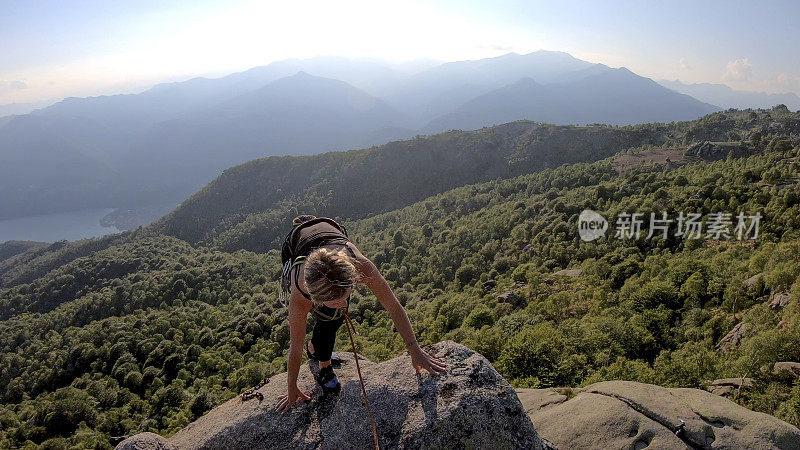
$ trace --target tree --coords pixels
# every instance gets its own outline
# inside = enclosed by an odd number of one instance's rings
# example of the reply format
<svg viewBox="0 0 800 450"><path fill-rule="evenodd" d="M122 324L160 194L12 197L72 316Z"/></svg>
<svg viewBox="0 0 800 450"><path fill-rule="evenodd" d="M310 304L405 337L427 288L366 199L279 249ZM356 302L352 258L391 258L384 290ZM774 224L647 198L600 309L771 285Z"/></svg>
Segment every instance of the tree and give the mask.
<svg viewBox="0 0 800 450"><path fill-rule="evenodd" d="M559 375L558 367L562 354L565 350L563 333L546 323L542 323L531 327L525 327L519 334L512 336L500 355L497 365L501 373L510 380L531 377L536 378L542 387L557 385L562 379Z"/></svg>
<svg viewBox="0 0 800 450"><path fill-rule="evenodd" d="M475 265L471 264L467 264L460 267L456 270L455 277L458 282L462 287L473 282L477 277L479 273L478 269Z"/></svg>

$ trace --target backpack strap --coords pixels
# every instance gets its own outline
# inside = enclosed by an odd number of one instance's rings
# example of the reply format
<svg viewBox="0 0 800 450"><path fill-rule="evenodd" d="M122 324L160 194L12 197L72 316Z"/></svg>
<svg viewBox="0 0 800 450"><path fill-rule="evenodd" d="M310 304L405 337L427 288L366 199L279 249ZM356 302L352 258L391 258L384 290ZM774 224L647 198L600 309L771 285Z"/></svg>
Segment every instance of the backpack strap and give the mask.
<svg viewBox="0 0 800 450"><path fill-rule="evenodd" d="M291 267L295 272L294 279L294 283L296 288L306 299L311 300L310 296L301 289L298 282L300 266L305 262L307 256L298 256L293 263Z"/></svg>
<svg viewBox="0 0 800 450"><path fill-rule="evenodd" d="M304 215L294 219L292 228L285 237L282 245L281 254L282 264L292 261L296 255L305 253L311 243L318 240L327 238L334 240L349 241L348 233L345 227L333 219L325 217L316 217L309 215ZM295 235L307 227L316 225L320 223L326 223L338 231L321 231L302 237L296 237Z"/></svg>

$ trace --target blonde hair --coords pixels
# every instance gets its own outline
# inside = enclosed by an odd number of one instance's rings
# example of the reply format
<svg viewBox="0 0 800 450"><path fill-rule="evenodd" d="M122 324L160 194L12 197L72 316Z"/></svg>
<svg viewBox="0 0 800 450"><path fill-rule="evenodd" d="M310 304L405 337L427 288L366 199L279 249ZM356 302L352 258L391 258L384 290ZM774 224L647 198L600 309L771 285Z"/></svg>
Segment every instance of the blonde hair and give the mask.
<svg viewBox="0 0 800 450"><path fill-rule="evenodd" d="M310 253L306 260L304 272L304 279L311 301L319 306L324 302L335 300L343 296L349 287L354 286L358 273L356 267L348 256L343 251L335 251L325 248L318 248Z"/></svg>

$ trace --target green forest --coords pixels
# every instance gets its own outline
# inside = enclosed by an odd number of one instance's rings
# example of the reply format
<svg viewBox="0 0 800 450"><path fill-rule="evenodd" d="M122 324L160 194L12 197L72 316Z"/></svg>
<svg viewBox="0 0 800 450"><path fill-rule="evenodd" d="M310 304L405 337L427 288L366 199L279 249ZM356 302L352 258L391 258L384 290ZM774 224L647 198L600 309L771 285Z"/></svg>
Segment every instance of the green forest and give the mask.
<svg viewBox="0 0 800 450"><path fill-rule="evenodd" d="M278 303L279 243L297 212L336 217L346 225L352 241L378 266L406 308L421 344L453 339L482 353L514 387L578 387L602 380L633 380L673 387L704 388L709 380L747 376L754 384L731 399L800 427L800 382L789 373L773 371L774 363L800 359L800 116L780 106L769 110L724 111L690 122L623 126L556 127L521 121L470 132L451 132L371 149L299 158L269 158L234 167L153 226L76 243L0 243L0 448L110 448L123 437L146 430L169 436L215 406L285 369L289 337L286 309ZM680 212L762 214L757 239L686 239L674 236L617 240L613 218L627 212L676 215ZM359 331L356 342L364 355L379 362L401 354L405 348L389 317L369 291L361 286L353 295L351 315ZM578 214L589 208L609 219L609 233L594 242L578 238ZM449 180L438 180L425 167L443 154L442 164L461 160ZM340 331L336 348L349 349L345 330ZM691 150L704 141L716 142L708 152ZM396 171L404 159L420 170ZM295 178L304 173L314 180L302 186ZM295 185L279 193L282 176ZM722 339L736 328L738 339Z"/></svg>

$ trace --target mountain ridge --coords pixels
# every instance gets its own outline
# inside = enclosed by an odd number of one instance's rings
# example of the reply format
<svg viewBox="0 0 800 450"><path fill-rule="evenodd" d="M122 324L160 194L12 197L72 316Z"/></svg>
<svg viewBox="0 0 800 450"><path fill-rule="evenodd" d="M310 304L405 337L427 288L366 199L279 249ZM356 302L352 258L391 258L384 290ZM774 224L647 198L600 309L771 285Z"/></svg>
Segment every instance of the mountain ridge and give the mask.
<svg viewBox="0 0 800 450"><path fill-rule="evenodd" d="M775 93L735 90L725 84L707 83L698 83L686 84L677 80L658 80L658 83L668 88L684 94L690 95L703 101L716 104L721 107L726 108L744 109L749 108L769 108L783 103L793 111L800 109L800 97L791 92Z"/></svg>
<svg viewBox="0 0 800 450"><path fill-rule="evenodd" d="M544 85L529 77L477 97L462 105L453 112L430 122L423 130L430 132L440 129L472 129L522 119L558 124L573 123L583 124L600 123L619 125L647 122L666 122L692 119L719 110L716 106L702 103L682 94L676 94L647 78L641 77L623 67L618 69L596 66L582 71L584 75L574 80L566 79Z"/></svg>
<svg viewBox="0 0 800 450"><path fill-rule="evenodd" d="M57 189L71 189L76 183L64 183L24 193L26 203L42 205L42 214L49 208L82 209L85 205L148 210L153 204L177 203L207 183L228 166L271 155L319 153L337 149L362 148L425 133L432 133L464 127L464 123L433 125L429 122L480 96L529 76L541 82L584 77L596 66L563 53L540 51L522 55L512 53L480 60L445 63L411 74L383 63L335 58L313 58L306 60L285 60L215 79L194 78L184 82L161 84L141 93L66 100L31 113L30 117L46 118L35 133L62 136L50 145L53 156L69 145L88 150L114 172L109 177L86 172L82 178L94 188L74 191L76 200L59 197ZM270 121L274 115L244 99L258 95L258 91L287 77L291 80L300 71L316 77L333 78L363 92L353 96L355 100L317 105L302 99L304 90L313 91L318 84L306 76L306 86L288 90L295 98L266 97L263 102L275 102L275 111L282 111L282 127ZM616 118L603 119L602 114L585 116L589 121L612 122L672 121L705 114L708 109L697 109L689 98L673 98L668 110L654 106L630 110ZM573 103L582 107L564 108L564 113L543 121L562 123L583 123L584 117L576 114L596 97L588 94L608 88L599 86ZM10 141L6 135L20 132L14 119L0 121L0 152L26 153L29 149ZM9 217L29 214L16 203L0 203L0 214ZM328 84L327 90L316 90L320 102L345 89L340 85ZM376 104L372 114L353 114L353 104ZM518 117L478 118L477 125L523 119ZM42 166L34 176L51 177L56 169ZM9 181L0 180L0 189L17 189ZM625 102L615 102L614 108L625 109ZM225 116L239 116L235 122Z"/></svg>

